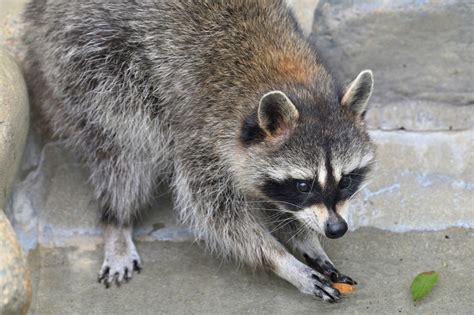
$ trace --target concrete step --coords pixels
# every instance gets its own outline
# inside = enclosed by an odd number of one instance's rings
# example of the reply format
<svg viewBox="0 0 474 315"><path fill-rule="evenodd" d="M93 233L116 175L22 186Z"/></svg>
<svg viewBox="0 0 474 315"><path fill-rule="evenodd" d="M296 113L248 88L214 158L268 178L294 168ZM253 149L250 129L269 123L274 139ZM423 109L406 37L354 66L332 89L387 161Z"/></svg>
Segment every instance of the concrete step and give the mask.
<svg viewBox="0 0 474 315"><path fill-rule="evenodd" d="M474 227L473 194L474 159L470 148L473 144L474 136L472 132L431 133L395 132L373 131L372 136L379 145L378 152L378 162L369 183L354 200L350 210L350 226L352 230L366 226L400 232L415 230L438 230L453 227ZM87 181L88 171L64 149L60 142L50 142L42 148L34 138L34 134L30 134L20 180L17 184L11 197L8 214L25 250L33 248L38 244L47 245L61 245L67 243L68 239L86 236L98 236L101 232L98 226L98 205L92 194L92 189ZM172 202L165 185L156 194L158 198L150 208L138 229L138 235L149 234L156 226L167 227L159 232L149 235L156 239L178 238L189 239L191 235L186 228L178 225L172 207Z"/></svg>
<svg viewBox="0 0 474 315"><path fill-rule="evenodd" d="M371 103L372 107L368 114L369 126L375 129L442 130L459 130L472 129L474 125L474 93L471 80L474 76L474 24L473 20L474 8L470 0L417 1L351 0L330 1L326 0L313 0L317 3L310 37L318 46L320 53L340 78L346 80L353 78L362 70L368 68L374 70L375 88ZM296 2L296 11L303 11L302 3Z"/></svg>

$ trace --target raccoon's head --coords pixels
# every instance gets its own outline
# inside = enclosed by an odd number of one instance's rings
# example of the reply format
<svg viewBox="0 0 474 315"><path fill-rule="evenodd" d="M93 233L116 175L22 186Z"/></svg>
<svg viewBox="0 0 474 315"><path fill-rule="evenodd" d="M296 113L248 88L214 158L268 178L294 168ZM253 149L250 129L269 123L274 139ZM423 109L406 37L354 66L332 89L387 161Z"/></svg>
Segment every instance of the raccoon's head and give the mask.
<svg viewBox="0 0 474 315"><path fill-rule="evenodd" d="M244 164L240 168L244 173L243 185L246 191L260 200L271 203L286 213L290 213L297 220L310 229L332 238L339 238L347 232L348 203L352 196L358 191L373 163L375 155L375 148L365 130L363 120L367 104L373 88L373 79L371 70L362 71L348 86L343 93L337 95L335 88L308 89L294 85L284 91L270 91L261 98L257 111L246 119L243 125L240 140L243 145L246 158Z"/></svg>

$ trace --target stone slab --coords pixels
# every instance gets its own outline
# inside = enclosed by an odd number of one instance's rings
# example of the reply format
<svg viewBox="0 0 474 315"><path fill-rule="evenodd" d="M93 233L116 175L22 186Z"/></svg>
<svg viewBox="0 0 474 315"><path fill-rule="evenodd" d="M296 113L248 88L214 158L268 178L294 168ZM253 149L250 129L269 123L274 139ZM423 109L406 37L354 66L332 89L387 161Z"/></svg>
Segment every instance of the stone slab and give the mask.
<svg viewBox="0 0 474 315"><path fill-rule="evenodd" d="M472 79L474 75L474 22L472 18L474 11L471 0L422 1L344 0L333 1L321 0L316 11L311 39L317 44L322 55L333 68L335 73L343 80L349 80L356 76L361 70L369 68L374 71L375 81L375 90L372 100L373 108L368 117L371 127L375 129L447 130L451 128L457 130L474 128L474 93L472 87Z"/></svg>
<svg viewBox="0 0 474 315"><path fill-rule="evenodd" d="M474 133L470 131L444 133L440 132L431 132L419 133L399 131L386 132L382 131L375 131L370 133L378 145L377 163L368 186L364 188L354 200L350 213L350 225L352 229L368 226L400 232L415 230L437 230L452 227L474 227L473 191L474 187L474 157L472 153L474 142ZM18 183L13 194L10 212L13 224L24 247L28 249L33 248L38 244L63 246L75 238L92 237L100 238L101 233L98 221L97 204L92 195L92 190L87 181L87 172L62 146L60 142L49 142L41 152L38 148L28 149L38 154L38 162L25 163L25 178ZM186 228L179 225L172 210L172 202L165 186L156 193L157 200L148 210L137 230L138 236L144 239L175 240L189 240L193 236Z"/></svg>
<svg viewBox="0 0 474 315"><path fill-rule="evenodd" d="M144 262L144 270L127 284L106 290L95 281L102 257L102 246L95 247L84 243L76 247L60 248L44 248L31 252L30 261L35 262L32 267L33 277L37 280L33 307L35 315L52 314L153 314L398 314L467 314L472 311L472 295L469 290L474 286L474 277L465 276L472 273L473 266L471 254L474 250L474 230L453 229L440 232L416 232L400 234L365 228L350 234L342 239L326 243L327 251L339 268L359 281L356 293L347 296L342 302L335 304L326 304L312 297L301 294L289 284L273 275L250 271L246 267L238 269L234 264L223 262L203 252L201 245L184 242L139 242L138 247ZM431 294L415 305L410 298L409 287L412 280L419 272L434 270L440 272L440 281Z"/></svg>
<svg viewBox="0 0 474 315"><path fill-rule="evenodd" d="M376 167L372 173L367 187L361 191L351 207L351 226L355 228L365 226L370 226L400 232L404 232L412 230L438 230L453 226L474 228L474 156L473 152L474 142L474 131L444 133L440 132L429 132L419 133L399 131L389 132L375 131L370 134L378 145L378 150Z"/></svg>

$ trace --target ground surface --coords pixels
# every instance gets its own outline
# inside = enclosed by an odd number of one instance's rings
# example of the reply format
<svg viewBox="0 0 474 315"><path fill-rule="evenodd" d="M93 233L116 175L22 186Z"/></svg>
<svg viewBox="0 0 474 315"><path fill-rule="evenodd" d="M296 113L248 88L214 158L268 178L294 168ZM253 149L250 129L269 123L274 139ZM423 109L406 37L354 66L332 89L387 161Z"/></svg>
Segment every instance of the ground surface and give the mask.
<svg viewBox="0 0 474 315"><path fill-rule="evenodd" d="M67 248L41 248L30 252L29 258L33 273L33 283L36 293L31 310L33 314L73 314L142 314L175 313L239 314L243 313L276 314L368 314L469 314L472 310L472 293L469 288L474 288L472 256L474 249L474 230L453 229L437 232L409 233L399 234L364 228L352 233L340 240L328 242L326 248L338 267L359 282L357 293L352 294L339 303L331 305L301 294L289 284L269 274L255 273L244 268L237 269L233 264L225 263L203 252L201 245L185 242L171 242L167 241L139 242L138 247L145 265L143 272L119 288L105 289L95 281L102 259L101 245L96 246L93 239ZM410 301L409 288L412 278L421 271L436 270L440 272L440 283L426 299L415 305Z"/></svg>

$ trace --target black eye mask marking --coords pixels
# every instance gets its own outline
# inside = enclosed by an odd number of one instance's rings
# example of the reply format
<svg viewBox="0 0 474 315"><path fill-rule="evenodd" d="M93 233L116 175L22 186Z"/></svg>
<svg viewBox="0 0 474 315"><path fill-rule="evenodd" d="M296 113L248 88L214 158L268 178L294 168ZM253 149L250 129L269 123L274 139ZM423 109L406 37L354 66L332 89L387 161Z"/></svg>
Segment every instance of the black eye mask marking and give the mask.
<svg viewBox="0 0 474 315"><path fill-rule="evenodd" d="M263 193L271 199L277 202L279 202L286 207L294 211L297 211L316 203L322 202L321 194L321 190L317 181L310 179L303 180L299 179L289 179L282 181L278 181L269 178L265 182L262 189Z"/></svg>
<svg viewBox="0 0 474 315"><path fill-rule="evenodd" d="M344 200L349 198L356 193L359 188L361 184L364 180L366 175L369 170L368 166L360 168L354 170L348 174L343 175L339 183L339 188L338 186L339 191L338 200Z"/></svg>
<svg viewBox="0 0 474 315"><path fill-rule="evenodd" d="M262 188L263 193L272 200L293 211L298 211L310 206L320 203L324 203L328 209L335 209L335 204L340 201L346 200L356 193L370 168L367 166L352 171L351 173L343 175L338 184L334 179L327 182L325 187L321 187L316 179L288 179L281 181L276 180L268 177Z"/></svg>

